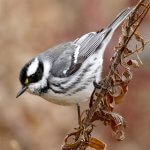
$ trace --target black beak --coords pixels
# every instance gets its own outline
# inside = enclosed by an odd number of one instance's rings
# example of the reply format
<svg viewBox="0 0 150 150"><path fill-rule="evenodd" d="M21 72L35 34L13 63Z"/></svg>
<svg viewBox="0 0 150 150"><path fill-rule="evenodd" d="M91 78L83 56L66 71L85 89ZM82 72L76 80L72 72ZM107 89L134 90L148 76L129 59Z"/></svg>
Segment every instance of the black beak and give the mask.
<svg viewBox="0 0 150 150"><path fill-rule="evenodd" d="M22 87L17 94L16 98L17 98L25 92L28 88L28 86L24 86L26 87Z"/></svg>

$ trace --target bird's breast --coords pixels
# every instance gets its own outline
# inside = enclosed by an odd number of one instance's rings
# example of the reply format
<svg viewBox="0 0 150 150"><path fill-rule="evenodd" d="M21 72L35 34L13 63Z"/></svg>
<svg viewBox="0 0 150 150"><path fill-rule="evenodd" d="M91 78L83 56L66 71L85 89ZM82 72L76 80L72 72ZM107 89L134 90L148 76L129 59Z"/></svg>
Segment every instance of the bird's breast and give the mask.
<svg viewBox="0 0 150 150"><path fill-rule="evenodd" d="M55 93L51 90L50 90L46 93L42 94L41 97L50 102L60 105L73 105L75 104L84 102L89 100L90 97L94 88L94 86L92 85L90 86L89 86L82 90L77 92L78 93L74 93L70 94L71 93L66 94L62 94L58 93L60 94Z"/></svg>

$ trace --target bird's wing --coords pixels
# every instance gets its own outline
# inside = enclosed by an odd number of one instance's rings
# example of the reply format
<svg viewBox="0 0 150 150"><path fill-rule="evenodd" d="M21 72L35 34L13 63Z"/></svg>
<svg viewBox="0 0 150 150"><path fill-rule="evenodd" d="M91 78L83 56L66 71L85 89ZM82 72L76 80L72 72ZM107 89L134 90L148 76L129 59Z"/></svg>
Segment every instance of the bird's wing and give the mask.
<svg viewBox="0 0 150 150"><path fill-rule="evenodd" d="M51 71L51 74L56 77L66 77L67 75L67 73L71 67L73 59L73 55L74 51L78 48L78 46L73 44L70 42L62 44L61 44L55 48L54 53L54 54L50 55L54 57L50 58L51 59L53 60ZM55 56L53 55L55 54Z"/></svg>
<svg viewBox="0 0 150 150"><path fill-rule="evenodd" d="M81 66L86 59L92 54L93 54L100 45L101 41L102 43L103 37L107 34L103 34L99 32L98 33L94 32L92 32L86 34L72 42L66 43L61 45L57 48L55 52L57 51L57 49L64 49L55 60L51 69L51 73L56 77L67 77L75 73Z"/></svg>
<svg viewBox="0 0 150 150"><path fill-rule="evenodd" d="M64 49L57 59L55 59L55 61L51 70L52 74L57 77L67 77L75 73L81 66L86 59L98 50L101 50L101 46L102 48L104 43L106 46L109 42L115 30L123 21L131 12L134 8L127 8L118 15L117 16L109 26L103 30L101 30L97 32L91 32L84 35L72 42L68 42L67 44L63 44L58 47L58 49Z"/></svg>

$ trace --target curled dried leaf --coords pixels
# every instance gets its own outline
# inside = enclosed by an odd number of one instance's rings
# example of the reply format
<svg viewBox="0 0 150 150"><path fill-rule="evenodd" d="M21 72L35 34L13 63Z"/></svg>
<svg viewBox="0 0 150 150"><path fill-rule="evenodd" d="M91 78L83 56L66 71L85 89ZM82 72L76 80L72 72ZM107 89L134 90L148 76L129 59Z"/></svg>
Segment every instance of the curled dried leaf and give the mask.
<svg viewBox="0 0 150 150"><path fill-rule="evenodd" d="M114 98L115 104L120 104L122 101L128 90L128 86L125 84L121 84L120 86L121 90L120 94L118 96L114 96Z"/></svg>
<svg viewBox="0 0 150 150"><path fill-rule="evenodd" d="M62 145L62 150L72 150L74 148L79 147L79 146L81 143L81 141L79 137L81 133L82 129L81 128L77 128L76 131L71 133L66 136L64 141L65 141L64 145Z"/></svg>
<svg viewBox="0 0 150 150"><path fill-rule="evenodd" d="M134 37L135 35L136 40L140 42L142 46L142 50L143 50L145 45L144 40L141 35L139 28L138 27L134 33Z"/></svg>
<svg viewBox="0 0 150 150"><path fill-rule="evenodd" d="M107 105L107 110L112 111L113 111L114 108L112 104L113 100L113 96L109 95L107 95L105 99L106 107Z"/></svg>
<svg viewBox="0 0 150 150"><path fill-rule="evenodd" d="M127 63L126 59L124 58L124 54L122 54L121 57L121 66L124 67L124 68L129 70L130 69L128 64Z"/></svg>
<svg viewBox="0 0 150 150"><path fill-rule="evenodd" d="M106 144L103 142L97 139L92 137L92 138L89 139L88 146L95 149L96 150L106 150Z"/></svg>
<svg viewBox="0 0 150 150"><path fill-rule="evenodd" d="M134 67L135 68L139 68L139 62L138 64L137 60L132 60L134 59L130 60L127 62L128 65Z"/></svg>
<svg viewBox="0 0 150 150"><path fill-rule="evenodd" d="M128 48L125 48L124 53L124 57L125 57L133 53L133 51Z"/></svg>
<svg viewBox="0 0 150 150"><path fill-rule="evenodd" d="M139 56L137 52L136 51L136 55L138 60L141 65L143 65L143 63Z"/></svg>
<svg viewBox="0 0 150 150"><path fill-rule="evenodd" d="M99 111L96 111L93 116L91 120L91 122L93 122L97 120L101 120L102 119Z"/></svg>
<svg viewBox="0 0 150 150"><path fill-rule="evenodd" d="M126 125L125 121L123 117L117 113L112 112L108 112L104 111L104 113L109 119L108 118L108 123L109 123L113 131L116 132L118 131L120 127L121 127L125 128L126 126Z"/></svg>
<svg viewBox="0 0 150 150"><path fill-rule="evenodd" d="M122 92L121 93L118 97L114 97L115 104L120 104L122 101L125 94Z"/></svg>
<svg viewBox="0 0 150 150"><path fill-rule="evenodd" d="M82 129L79 128L75 130L78 130L69 134L65 137L65 142L66 144L69 140L70 139L72 138L73 140L73 137L76 137L80 135L82 130Z"/></svg>
<svg viewBox="0 0 150 150"><path fill-rule="evenodd" d="M64 150L73 150L75 148L79 147L79 146L81 142L80 141L76 141L75 143L70 144L66 144L62 145L61 149Z"/></svg>
<svg viewBox="0 0 150 150"><path fill-rule="evenodd" d="M116 131L118 132L113 132L113 135L115 138L116 139L119 141L123 141L125 138L124 132L120 130Z"/></svg>
<svg viewBox="0 0 150 150"><path fill-rule="evenodd" d="M121 90L122 90L120 85L116 85L116 86L111 87L109 93L112 97L117 97L121 94Z"/></svg>
<svg viewBox="0 0 150 150"><path fill-rule="evenodd" d="M122 81L127 84L129 83L129 82L132 78L132 74L130 70L125 70L122 75Z"/></svg>

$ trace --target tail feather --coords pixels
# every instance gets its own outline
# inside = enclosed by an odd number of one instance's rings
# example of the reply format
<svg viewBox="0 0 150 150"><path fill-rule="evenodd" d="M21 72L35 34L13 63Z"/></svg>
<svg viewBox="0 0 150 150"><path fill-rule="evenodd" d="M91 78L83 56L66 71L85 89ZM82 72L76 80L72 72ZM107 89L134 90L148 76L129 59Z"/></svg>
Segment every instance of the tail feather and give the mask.
<svg viewBox="0 0 150 150"><path fill-rule="evenodd" d="M116 16L116 17L109 26L102 30L96 33L100 36L101 41L100 41L99 45L96 50L99 50L102 44L102 43L106 46L103 46L103 52L101 49L102 54L104 52L105 48L111 39L113 34L115 30L125 19L134 9L135 8L128 8L124 10Z"/></svg>
<svg viewBox="0 0 150 150"><path fill-rule="evenodd" d="M125 19L134 9L135 8L128 8L122 11L122 12L117 15L117 16L113 21L107 28L110 28L114 30L122 23Z"/></svg>

